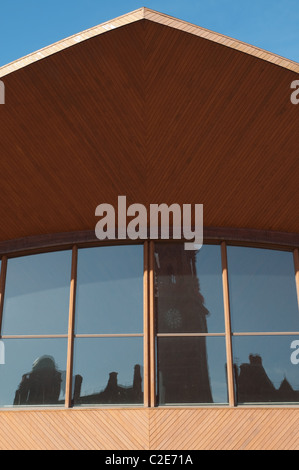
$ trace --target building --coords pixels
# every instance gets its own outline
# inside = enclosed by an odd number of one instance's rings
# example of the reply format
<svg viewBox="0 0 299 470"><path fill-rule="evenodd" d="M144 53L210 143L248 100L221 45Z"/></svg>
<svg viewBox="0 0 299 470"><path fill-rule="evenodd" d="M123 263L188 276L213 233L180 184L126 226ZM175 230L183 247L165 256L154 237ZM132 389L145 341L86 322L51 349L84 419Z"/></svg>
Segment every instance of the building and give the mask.
<svg viewBox="0 0 299 470"><path fill-rule="evenodd" d="M0 365L0 448L6 449L299 449L299 367L296 354L299 337L299 190L298 132L299 108L291 102L291 83L298 78L299 64L252 46L143 7L2 67L0 77L5 86L6 104L0 107L1 155L0 253L1 257L0 298L1 340L5 347L5 364ZM104 202L116 207L119 195L126 195L128 204L204 204L204 246L197 252L186 251L178 240L137 240L99 241L95 235L95 207Z"/></svg>

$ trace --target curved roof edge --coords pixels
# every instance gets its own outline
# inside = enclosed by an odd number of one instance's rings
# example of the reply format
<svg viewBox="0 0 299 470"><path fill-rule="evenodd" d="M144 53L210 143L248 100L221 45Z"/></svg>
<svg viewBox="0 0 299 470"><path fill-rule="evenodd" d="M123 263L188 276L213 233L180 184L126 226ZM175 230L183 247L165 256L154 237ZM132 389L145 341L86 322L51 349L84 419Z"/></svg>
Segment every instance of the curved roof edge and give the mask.
<svg viewBox="0 0 299 470"><path fill-rule="evenodd" d="M213 32L204 28L153 10L143 7L134 11L113 19L57 42L1 67L0 68L0 78L15 71L83 41L116 28L144 19L174 28L192 34L245 53L277 65L295 72L299 73L299 63L285 58L257 47L218 33Z"/></svg>

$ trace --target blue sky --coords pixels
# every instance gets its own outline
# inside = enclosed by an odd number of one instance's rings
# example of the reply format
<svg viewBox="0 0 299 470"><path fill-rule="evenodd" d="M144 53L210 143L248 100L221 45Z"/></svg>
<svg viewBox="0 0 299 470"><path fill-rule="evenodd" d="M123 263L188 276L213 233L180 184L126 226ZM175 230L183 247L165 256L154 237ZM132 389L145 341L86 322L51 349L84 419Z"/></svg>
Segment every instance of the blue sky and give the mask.
<svg viewBox="0 0 299 470"><path fill-rule="evenodd" d="M4 65L48 45L108 20L144 6L246 42L299 62L299 0L293 0L137 0L1 0L0 55L0 66Z"/></svg>

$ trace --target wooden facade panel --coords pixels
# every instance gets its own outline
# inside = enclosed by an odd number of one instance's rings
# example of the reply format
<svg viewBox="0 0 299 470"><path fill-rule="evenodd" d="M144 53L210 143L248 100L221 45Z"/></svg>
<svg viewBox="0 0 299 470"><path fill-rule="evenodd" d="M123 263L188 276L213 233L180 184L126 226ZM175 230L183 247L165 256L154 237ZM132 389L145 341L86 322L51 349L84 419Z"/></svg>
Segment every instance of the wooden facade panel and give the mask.
<svg viewBox="0 0 299 470"><path fill-rule="evenodd" d="M124 450L138 450L147 449L149 445L148 416L148 410L79 410L19 411L0 411L0 450L18 449L51 450L59 449L74 450L90 450L94 449L107 450L111 449Z"/></svg>
<svg viewBox="0 0 299 470"><path fill-rule="evenodd" d="M299 419L299 409L291 409L239 408L237 409L205 409L197 410L193 409L173 410L151 410L150 431L150 443L152 449L169 450L179 449L184 450L203 450L207 449L216 450L277 450L281 449L290 450L299 450L299 433L298 429Z"/></svg>
<svg viewBox="0 0 299 470"><path fill-rule="evenodd" d="M146 146L148 166L148 185L151 201L204 203L204 224L234 227L262 227L267 219L268 229L277 230L287 226L289 231L298 231L298 218L290 219L292 202L290 196L291 192L298 204L298 189L293 176L299 177L299 166L295 140L296 129L290 125L289 119L292 114L294 125L298 126L298 115L294 106L291 110L285 93L289 88L289 83L295 75L283 76L282 69L258 60L251 67L252 57L208 41L174 30L169 31L159 25L150 27L147 38L148 52L146 63L148 81L147 96L147 134L150 145ZM281 166L282 157L288 164ZM163 46L167 41L169 47L165 50ZM268 71L271 75L271 81L267 80ZM264 87L266 80L268 85L267 93ZM227 70L225 64L231 64ZM280 184L286 180L286 186Z"/></svg>
<svg viewBox="0 0 299 470"><path fill-rule="evenodd" d="M0 412L0 450L17 450L21 449L50 450L197 450L299 450L299 408L256 408L232 408L173 409L103 409L37 410L33 411L15 410Z"/></svg>
<svg viewBox="0 0 299 470"><path fill-rule="evenodd" d="M6 104L0 110L1 148L1 184L0 217L5 223L1 224L0 241L15 239L27 236L95 229L95 209L99 203L109 203L116 207L118 195L126 195L129 203L157 203L204 203L204 226L209 227L238 227L299 233L299 220L297 216L299 168L297 142L298 110L290 101L290 83L297 78L296 73L218 43L153 21L141 20L93 37L5 76Z"/></svg>

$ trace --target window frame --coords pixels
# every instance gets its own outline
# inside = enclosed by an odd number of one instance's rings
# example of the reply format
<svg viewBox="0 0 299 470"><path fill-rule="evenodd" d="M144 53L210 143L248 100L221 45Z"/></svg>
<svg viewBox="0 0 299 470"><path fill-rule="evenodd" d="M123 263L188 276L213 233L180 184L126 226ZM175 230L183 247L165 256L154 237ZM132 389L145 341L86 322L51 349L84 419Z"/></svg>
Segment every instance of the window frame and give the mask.
<svg viewBox="0 0 299 470"><path fill-rule="evenodd" d="M155 242L164 243L177 243L178 240L132 240L99 241L95 239L94 232L74 232L70 234L47 235L0 243L1 270L0 275L0 340L11 338L67 338L67 342L65 408L69 409L73 407L72 398L72 384L74 345L75 336L74 327L76 307L76 292L78 253L78 249L96 246L139 244L143 244L143 334L138 336L143 336L143 392L144 400L142 406L152 408L157 406L156 385L156 373L157 369L156 356L156 338L157 334L155 330L154 265ZM68 334L58 335L2 335L2 322L7 266L7 261L11 258L66 249L72 249L72 258L70 278L68 324ZM233 336L252 335L288 335L299 336L299 332L291 332L233 333L231 327L230 303L227 258L227 245L272 249L293 252L294 273L299 311L299 238L298 234L267 232L255 230L235 229L217 229L209 228L204 231L205 244L216 244L221 246L222 279L224 310L225 333L199 333L198 336L225 336L227 365L228 407L237 407L236 396L234 374L232 346L232 340ZM136 405L124 405L128 407L136 407Z"/></svg>

